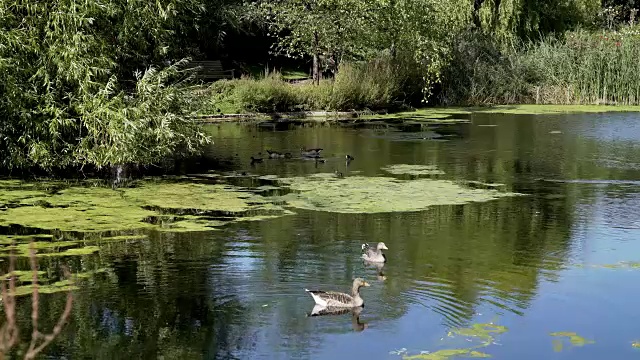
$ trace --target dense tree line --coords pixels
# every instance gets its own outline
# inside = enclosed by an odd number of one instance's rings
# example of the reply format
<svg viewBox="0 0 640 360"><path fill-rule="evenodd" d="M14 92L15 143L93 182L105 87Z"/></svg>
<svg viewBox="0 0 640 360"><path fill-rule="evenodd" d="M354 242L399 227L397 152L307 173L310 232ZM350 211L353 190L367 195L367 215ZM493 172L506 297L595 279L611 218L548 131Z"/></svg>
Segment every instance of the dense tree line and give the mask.
<svg viewBox="0 0 640 360"><path fill-rule="evenodd" d="M500 0L258 0L250 2L239 0L167 0L152 2L140 0L104 0L93 2L0 0L0 166L3 170L105 167L129 163L154 164L168 157L190 156L210 140L189 118L198 105L198 98L190 91L193 78L184 58L212 59L230 57L243 52L251 53L269 39L272 54L259 54L255 57L297 58L300 64L312 63L314 80L319 81L321 61L330 61L338 67L343 62L369 61L385 53L393 59L399 58L419 72L426 97L439 84L462 33L482 34L504 45L537 39L580 27L594 27L634 21L636 4L633 0Z"/></svg>

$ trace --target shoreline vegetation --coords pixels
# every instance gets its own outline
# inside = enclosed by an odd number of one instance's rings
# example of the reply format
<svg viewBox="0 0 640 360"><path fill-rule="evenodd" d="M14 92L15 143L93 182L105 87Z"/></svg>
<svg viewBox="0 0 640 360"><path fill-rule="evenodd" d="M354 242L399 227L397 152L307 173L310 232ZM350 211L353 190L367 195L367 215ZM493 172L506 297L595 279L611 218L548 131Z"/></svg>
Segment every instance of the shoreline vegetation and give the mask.
<svg viewBox="0 0 640 360"><path fill-rule="evenodd" d="M406 114L442 118L449 112L475 112L546 113L595 111L591 108L566 108L575 105L609 106L596 111L626 109L640 105L640 27L636 23L637 7L624 0L550 0L541 8L532 0L412 0L376 1L348 0L311 0L303 5L297 0L212 1L200 0L150 2L142 0L106 0L101 6L93 3L30 4L8 0L0 0L0 43L0 174L48 174L66 172L98 174L119 178L123 166L171 168L179 161L196 158L214 141L201 126L204 118L207 122L246 118L397 118ZM216 60L231 76L205 85L201 81L203 69L190 66L191 61ZM535 108L525 104L560 106Z"/></svg>
<svg viewBox="0 0 640 360"><path fill-rule="evenodd" d="M623 112L640 112L640 105L621 106L617 105L550 105L518 104L516 105L502 105L467 107L454 106L446 107L432 107L392 112L382 110L377 112L365 111L309 111L266 113L247 113L212 115L195 115L194 118L203 123L225 122L243 120L247 121L264 120L293 120L300 121L304 120L315 121L348 121L377 119L381 120L388 119L396 119L420 117L434 121L444 121L456 115L467 115L477 113L528 115L577 114L596 113Z"/></svg>

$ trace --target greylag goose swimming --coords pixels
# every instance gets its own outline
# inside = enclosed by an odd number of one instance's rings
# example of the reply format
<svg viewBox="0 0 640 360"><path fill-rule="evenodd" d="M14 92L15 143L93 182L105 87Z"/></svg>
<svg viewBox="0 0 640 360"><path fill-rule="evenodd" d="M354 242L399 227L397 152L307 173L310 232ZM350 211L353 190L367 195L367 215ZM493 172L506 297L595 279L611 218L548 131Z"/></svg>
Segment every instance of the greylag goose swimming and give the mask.
<svg viewBox="0 0 640 360"><path fill-rule="evenodd" d="M359 291L362 286L367 287L371 285L361 278L356 278L353 282L351 294L332 291L309 290L305 288L305 291L310 293L316 304L325 307L360 307L364 305L364 302L360 295Z"/></svg>
<svg viewBox="0 0 640 360"><path fill-rule="evenodd" d="M386 256L382 252L382 250L389 250L383 242L379 242L375 249L370 247L368 243L362 244L362 250L365 252L362 254L362 258L367 261L374 262L386 262Z"/></svg>

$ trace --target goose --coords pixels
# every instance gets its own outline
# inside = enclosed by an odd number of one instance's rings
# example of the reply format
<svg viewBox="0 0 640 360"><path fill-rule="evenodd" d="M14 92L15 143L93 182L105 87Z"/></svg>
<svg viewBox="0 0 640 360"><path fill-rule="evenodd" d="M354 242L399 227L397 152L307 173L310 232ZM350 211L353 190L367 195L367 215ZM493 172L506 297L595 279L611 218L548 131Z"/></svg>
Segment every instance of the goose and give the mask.
<svg viewBox="0 0 640 360"><path fill-rule="evenodd" d="M346 161L349 162L353 160L354 160L356 159L352 156L348 154L345 157Z"/></svg>
<svg viewBox="0 0 640 360"><path fill-rule="evenodd" d="M351 294L332 291L309 290L305 288L305 291L309 293L317 305L325 307L360 307L364 306L364 301L361 297L359 292L361 287L368 287L371 285L361 278L356 278L353 282Z"/></svg>
<svg viewBox="0 0 640 360"><path fill-rule="evenodd" d="M368 243L362 244L362 250L365 252L361 255L363 259L370 262L386 262L386 257L381 250L389 250L383 242L379 242L375 249L371 248Z"/></svg>

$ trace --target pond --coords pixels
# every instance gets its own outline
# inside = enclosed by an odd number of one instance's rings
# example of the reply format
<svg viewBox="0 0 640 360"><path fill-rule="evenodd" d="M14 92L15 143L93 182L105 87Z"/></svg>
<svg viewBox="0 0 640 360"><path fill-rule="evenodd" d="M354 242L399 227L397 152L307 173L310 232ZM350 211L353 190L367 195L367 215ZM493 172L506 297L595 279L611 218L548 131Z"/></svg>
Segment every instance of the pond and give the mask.
<svg viewBox="0 0 640 360"><path fill-rule="evenodd" d="M0 230L2 269L7 270L9 249L18 254L17 269L29 270L27 242L35 241L45 294L41 295L40 325L43 332L49 332L63 311L67 290L73 288L74 300L71 316L58 338L44 350L50 358L267 359L446 359L490 356L497 359L570 359L633 358L640 350L640 316L638 312L640 256L640 114L634 113L518 115L466 114L461 121L427 122L415 118L333 124L291 123L227 123L206 126L215 141L198 163L183 164L185 175L166 179L145 179L128 188L104 188L90 182L78 183L0 181ZM360 290L366 306L359 312L310 317L315 302L305 289L349 291L353 278L362 277L371 285ZM384 242L387 261L382 267L361 261L361 244ZM20 296L17 313L23 340L30 339L30 297ZM321 148L322 161L300 158L300 148ZM74 275L71 287L61 274L60 265L67 265ZM267 159L267 150L292 153L291 158ZM29 295L29 278L24 276L18 286ZM252 165L251 156L265 159Z"/></svg>

